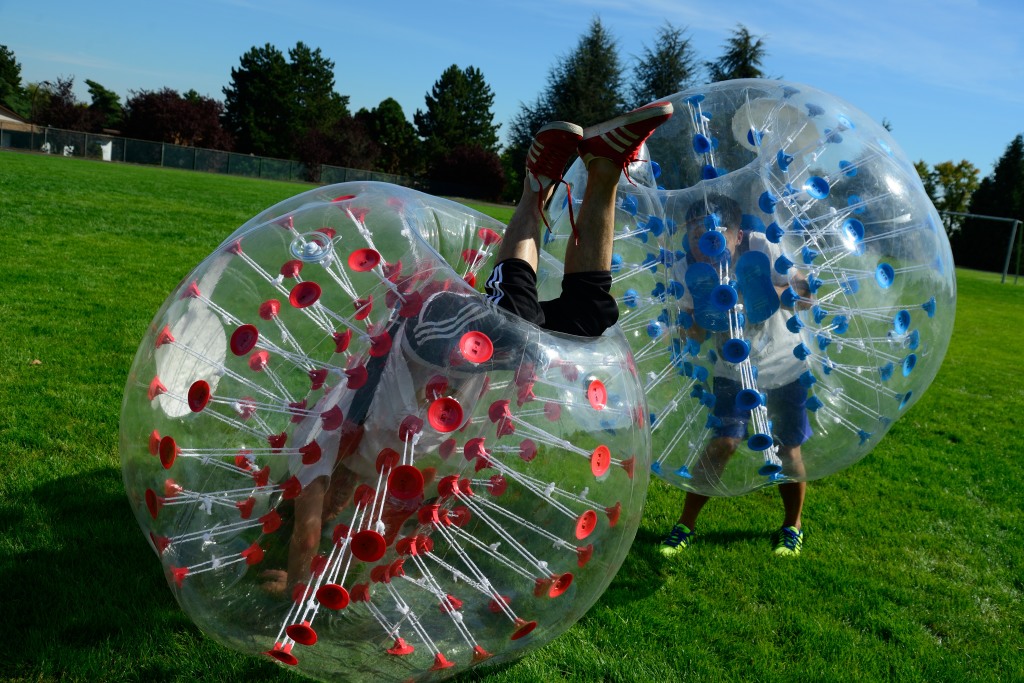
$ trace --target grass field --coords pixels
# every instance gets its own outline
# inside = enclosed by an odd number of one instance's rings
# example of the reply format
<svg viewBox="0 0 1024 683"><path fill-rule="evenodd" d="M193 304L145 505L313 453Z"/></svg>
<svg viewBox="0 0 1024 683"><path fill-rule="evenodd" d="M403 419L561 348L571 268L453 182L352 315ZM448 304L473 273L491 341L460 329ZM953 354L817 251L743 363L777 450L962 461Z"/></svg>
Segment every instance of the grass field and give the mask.
<svg viewBox="0 0 1024 683"><path fill-rule="evenodd" d="M960 270L957 322L945 365L930 390L861 464L808 486L805 552L796 560L773 558L766 540L782 516L774 491L711 502L703 517L698 545L676 561L661 560L655 546L677 515L682 495L655 481L633 551L603 598L578 624L553 643L506 667L469 674L459 680L498 683L545 681L1024 681L1024 461L1020 447L1024 393L1024 285L1000 284L996 274ZM237 226L271 204L308 188L302 185L4 152L0 154L0 535L0 681L301 681L267 660L234 654L205 637L178 608L127 505L116 451L122 392L135 351L155 311L181 278ZM487 212L507 221L508 207L487 207Z"/></svg>

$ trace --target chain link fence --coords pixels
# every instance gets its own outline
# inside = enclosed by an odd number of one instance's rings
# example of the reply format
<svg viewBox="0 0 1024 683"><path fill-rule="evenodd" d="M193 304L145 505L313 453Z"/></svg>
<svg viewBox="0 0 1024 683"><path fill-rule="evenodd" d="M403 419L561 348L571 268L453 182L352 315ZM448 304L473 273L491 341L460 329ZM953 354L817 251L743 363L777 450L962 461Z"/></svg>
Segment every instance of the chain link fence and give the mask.
<svg viewBox="0 0 1024 683"><path fill-rule="evenodd" d="M286 181L311 182L315 177L320 184L331 184L353 181L379 181L429 191L436 190L424 181L406 176L324 165L320 167L318 177L300 162L106 135L85 133L40 126L0 121L0 149L7 148L74 157L89 158L112 162L129 163Z"/></svg>

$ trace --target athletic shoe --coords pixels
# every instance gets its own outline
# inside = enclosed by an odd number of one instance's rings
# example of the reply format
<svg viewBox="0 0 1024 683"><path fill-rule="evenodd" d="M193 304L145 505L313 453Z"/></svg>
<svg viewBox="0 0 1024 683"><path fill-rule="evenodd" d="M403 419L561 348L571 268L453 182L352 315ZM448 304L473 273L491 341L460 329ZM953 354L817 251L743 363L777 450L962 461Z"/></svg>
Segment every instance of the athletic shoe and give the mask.
<svg viewBox="0 0 1024 683"><path fill-rule="evenodd" d="M570 158L576 154L578 144L583 136L583 129L578 125L562 121L554 121L543 126L536 133L527 154L526 172L532 190L538 193L538 210L546 227L549 232L551 228L544 210L545 190L553 183L564 182L563 173ZM575 242L579 241L572 208L571 188L566 182L570 224Z"/></svg>
<svg viewBox="0 0 1024 683"><path fill-rule="evenodd" d="M680 524L676 524L659 546L659 550L663 556L670 557L688 548L692 545L695 536L695 532L689 529L686 525Z"/></svg>
<svg viewBox="0 0 1024 683"><path fill-rule="evenodd" d="M781 556L796 556L800 554L803 542L803 534L801 530L791 526L786 526L781 528L773 534L773 554Z"/></svg>
<svg viewBox="0 0 1024 683"><path fill-rule="evenodd" d="M570 158L575 154L579 143L583 136L583 129L578 125L562 121L555 121L547 124L538 130L533 139L527 155L526 170L532 189L538 193L552 184L562 181L563 173Z"/></svg>
<svg viewBox="0 0 1024 683"><path fill-rule="evenodd" d="M603 158L608 159L626 171L631 163L637 160L640 148L653 131L673 115L673 105L669 102L656 102L644 106L601 124L584 129L583 137L577 149L586 166L595 158Z"/></svg>

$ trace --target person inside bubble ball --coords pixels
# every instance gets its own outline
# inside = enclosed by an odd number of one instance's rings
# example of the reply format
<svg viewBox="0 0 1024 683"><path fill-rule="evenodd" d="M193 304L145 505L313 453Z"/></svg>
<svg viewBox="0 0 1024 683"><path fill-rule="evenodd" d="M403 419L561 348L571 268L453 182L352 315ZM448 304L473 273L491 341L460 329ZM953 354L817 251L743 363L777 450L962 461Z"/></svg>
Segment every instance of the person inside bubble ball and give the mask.
<svg viewBox="0 0 1024 683"><path fill-rule="evenodd" d="M709 288L692 277L701 269L694 264L707 264L716 268L712 285L719 284L718 268L728 267L731 277L736 277L739 259L750 250L766 254L768 264L775 264L782 251L761 232L741 229L742 211L736 200L721 194L710 194L688 206L686 213L685 257L674 263L674 277L688 286L680 303L694 322L682 332L701 344L710 337L714 344L713 389L715 426L711 438L691 472L695 482L714 487L738 446L747 438L751 412L737 405L737 397L742 388L740 366L723 360L722 344L730 338L724 313L707 304ZM752 275L767 289L780 296L781 306L759 323L747 322L742 329L749 347L749 363L756 368L756 389L764 394L784 477L796 480L778 484L784 512L782 525L772 536L772 549L776 555L793 556L800 554L803 542L801 515L806 492L800 446L812 435L806 408L807 388L797 380L807 367L791 352L800 339L785 326L793 306L807 308L812 298L806 279L794 272L780 274L774 267L762 268ZM664 556L672 556L693 545L696 522L709 497L692 491L687 492L681 516L659 548ZM798 298L784 296L790 286ZM706 236L711 229L720 234ZM722 253L709 256L720 248ZM704 266L702 272L712 272Z"/></svg>
<svg viewBox="0 0 1024 683"><path fill-rule="evenodd" d="M503 347L514 347L504 314L492 311L495 306L545 330L585 337L598 337L618 320L618 304L610 292L616 190L620 176L637 158L641 146L656 128L673 116L672 103L658 101L587 129L564 121L550 122L537 131L529 148L522 194L500 244L493 271L485 284L486 299L443 289L426 297L418 316L397 321L388 332L395 341L391 352L366 363L367 380L358 391L324 396L322 408L338 405L345 416L336 455L295 473L303 487L295 502L287 571L269 570L262 573L264 590L273 593L294 592L310 579L311 565L325 529L347 507L359 482L372 484L377 480L376 461L381 449L395 432L398 418L419 413L429 401L429 378L443 371L448 388L467 409L462 412L466 421L473 414L472 405L482 392L483 372L452 372L447 361L449 346L429 341L457 339L465 330L481 330L493 338L496 357ZM545 207L570 160L578 153L587 168L588 182L565 255L561 295L552 301L538 301L537 272ZM388 496L379 519L385 543L392 544L402 525L423 503L423 494L404 499ZM442 440L426 426L416 437L416 450L437 448ZM311 430L319 429L319 420L310 420ZM530 362L523 356L511 362ZM425 481L434 473L424 471Z"/></svg>

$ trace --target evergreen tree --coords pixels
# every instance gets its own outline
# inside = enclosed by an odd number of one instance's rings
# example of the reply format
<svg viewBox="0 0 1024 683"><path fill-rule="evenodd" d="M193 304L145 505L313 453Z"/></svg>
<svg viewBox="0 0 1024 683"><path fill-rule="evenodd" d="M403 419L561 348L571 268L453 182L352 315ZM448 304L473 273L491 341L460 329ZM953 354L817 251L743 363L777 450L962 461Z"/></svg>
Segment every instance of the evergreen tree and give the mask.
<svg viewBox="0 0 1024 683"><path fill-rule="evenodd" d="M731 37L727 40L724 53L715 62L705 62L711 82L717 82L734 79L749 78L766 78L765 74L762 68L762 63L767 54L762 36L755 38L744 25L739 24Z"/></svg>
<svg viewBox="0 0 1024 683"><path fill-rule="evenodd" d="M415 176L421 174L419 147L419 141L414 126L408 121L400 104L392 98L387 98L372 110L361 109L354 117L365 126L368 133L380 149L380 155L377 160L376 170L388 173Z"/></svg>
<svg viewBox="0 0 1024 683"><path fill-rule="evenodd" d="M498 140L497 132L500 124L494 124L492 110L494 95L479 69L469 65L464 71L454 64L445 70L426 97L426 110L416 110L414 119L418 134L423 140L430 164L459 146L478 147L490 153L496 153Z"/></svg>
<svg viewBox="0 0 1024 683"><path fill-rule="evenodd" d="M502 158L507 177L506 196L511 198L519 195L528 147L536 130L547 122L553 120L571 121L583 126L597 124L623 112L625 99L622 92L622 72L616 42L600 21L599 17L595 17L573 51L561 59L551 68L544 91L532 105L523 105L510 122L509 146Z"/></svg>
<svg viewBox="0 0 1024 683"><path fill-rule="evenodd" d="M0 103L21 116L28 117L30 113L29 103L21 84L21 65L17 61L13 52L5 45L0 45Z"/></svg>
<svg viewBox="0 0 1024 683"><path fill-rule="evenodd" d="M1017 135L997 162L993 174L983 179L971 199L968 212L979 215L1024 220L1024 136ZM999 272L1003 270L1012 227L1012 223L970 218L965 221L962 229L956 233L951 241L955 261L961 266ZM1011 263L1015 262L1017 245L1013 245Z"/></svg>
<svg viewBox="0 0 1024 683"><path fill-rule="evenodd" d="M268 156L290 158L292 149L292 125L295 97L292 71L282 52L268 43L260 48L254 47L241 57L239 69L232 68L230 85L222 89L225 96L223 121L225 130L234 138L237 151Z"/></svg>
<svg viewBox="0 0 1024 683"><path fill-rule="evenodd" d="M91 103L89 107L93 114L99 130L106 129L118 129L123 123L123 111L119 95L105 88L97 82L87 79L86 83L91 97Z"/></svg>
<svg viewBox="0 0 1024 683"><path fill-rule="evenodd" d="M637 107L652 101L677 93L692 84L697 74L697 59L684 29L667 22L658 30L654 50L645 44L641 56L637 57L634 69L634 77L630 87L633 107Z"/></svg>
<svg viewBox="0 0 1024 683"><path fill-rule="evenodd" d="M334 62L324 57L319 48L312 50L300 41L289 52L292 89L293 133L299 137L311 128L327 129L340 120L349 116L348 105L349 97L340 95L335 92Z"/></svg>
<svg viewBox="0 0 1024 683"><path fill-rule="evenodd" d="M545 97L546 107L553 118L575 122L584 126L599 123L625 111L625 98L622 91L623 74L616 41L596 16L592 21L587 33L582 36L575 50L550 72Z"/></svg>

